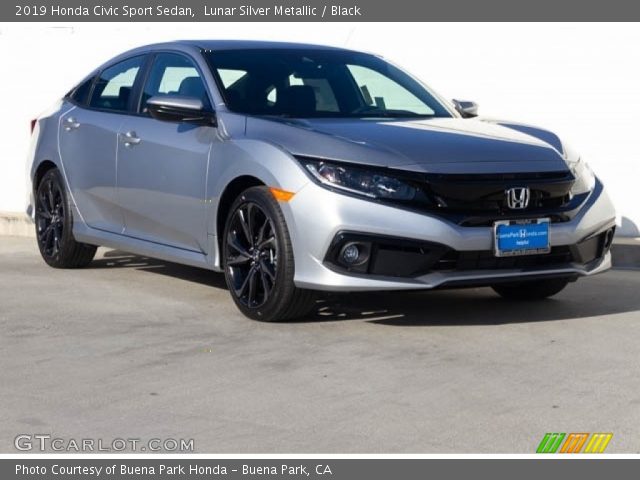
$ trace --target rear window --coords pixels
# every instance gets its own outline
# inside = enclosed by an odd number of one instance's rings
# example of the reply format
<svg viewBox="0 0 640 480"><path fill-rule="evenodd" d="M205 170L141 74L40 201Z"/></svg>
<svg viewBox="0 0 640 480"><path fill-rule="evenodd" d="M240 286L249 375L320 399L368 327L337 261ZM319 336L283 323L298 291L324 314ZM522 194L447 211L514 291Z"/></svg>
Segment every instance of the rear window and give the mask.
<svg viewBox="0 0 640 480"><path fill-rule="evenodd" d="M75 103L82 105L86 105L88 101L89 94L95 77L91 77L84 81L77 86L68 94L68 98Z"/></svg>
<svg viewBox="0 0 640 480"><path fill-rule="evenodd" d="M129 108L129 102L134 84L144 62L144 56L137 56L123 61L105 69L97 78L91 96L90 107L118 112L126 112Z"/></svg>

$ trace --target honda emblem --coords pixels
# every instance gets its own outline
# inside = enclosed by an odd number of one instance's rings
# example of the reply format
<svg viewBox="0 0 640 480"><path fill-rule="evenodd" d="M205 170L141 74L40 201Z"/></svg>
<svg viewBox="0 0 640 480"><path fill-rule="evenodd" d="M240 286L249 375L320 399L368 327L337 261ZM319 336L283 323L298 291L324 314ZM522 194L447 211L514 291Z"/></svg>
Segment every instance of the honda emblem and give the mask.
<svg viewBox="0 0 640 480"><path fill-rule="evenodd" d="M530 189L527 187L513 187L515 188L510 188L505 191L507 204L508 207L513 210L519 210L527 208L529 204L530 198Z"/></svg>

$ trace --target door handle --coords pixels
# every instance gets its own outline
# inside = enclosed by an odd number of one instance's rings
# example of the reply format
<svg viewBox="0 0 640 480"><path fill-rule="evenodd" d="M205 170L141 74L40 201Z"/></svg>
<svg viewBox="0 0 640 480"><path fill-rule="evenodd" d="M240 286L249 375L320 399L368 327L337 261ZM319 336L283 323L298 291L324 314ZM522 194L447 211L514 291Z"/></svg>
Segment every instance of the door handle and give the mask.
<svg viewBox="0 0 640 480"><path fill-rule="evenodd" d="M142 141L141 140L137 135L135 131L129 131L121 135L121 138L125 145L125 146L130 147L138 144Z"/></svg>
<svg viewBox="0 0 640 480"><path fill-rule="evenodd" d="M76 121L74 117L70 116L65 119L64 130L68 132L72 130L77 129L80 125L80 123Z"/></svg>

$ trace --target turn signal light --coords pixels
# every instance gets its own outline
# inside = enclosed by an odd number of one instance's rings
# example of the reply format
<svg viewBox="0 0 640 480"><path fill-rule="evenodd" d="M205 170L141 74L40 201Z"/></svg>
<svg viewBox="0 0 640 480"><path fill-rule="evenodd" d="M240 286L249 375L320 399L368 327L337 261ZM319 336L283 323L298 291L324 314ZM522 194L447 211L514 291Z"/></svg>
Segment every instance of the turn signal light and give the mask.
<svg viewBox="0 0 640 480"><path fill-rule="evenodd" d="M276 200L284 202L287 202L291 200L295 194L295 193L284 190L279 189L274 187L270 187L270 191Z"/></svg>

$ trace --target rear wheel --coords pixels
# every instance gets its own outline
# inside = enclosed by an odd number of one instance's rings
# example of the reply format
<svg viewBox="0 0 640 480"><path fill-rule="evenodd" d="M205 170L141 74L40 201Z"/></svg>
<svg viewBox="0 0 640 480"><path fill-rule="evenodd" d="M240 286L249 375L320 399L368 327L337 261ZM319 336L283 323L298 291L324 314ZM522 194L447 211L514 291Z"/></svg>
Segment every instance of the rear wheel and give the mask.
<svg viewBox="0 0 640 480"><path fill-rule="evenodd" d="M73 220L60 172L56 169L51 169L45 173L37 187L35 202L35 221L37 242L41 255L47 264L56 268L77 268L86 266L91 262L96 252L97 247L75 241L72 234Z"/></svg>
<svg viewBox="0 0 640 480"><path fill-rule="evenodd" d="M496 285L492 287L494 291L504 298L518 300L538 300L550 297L558 293L564 289L569 282L567 279L559 278L554 279L539 280Z"/></svg>
<svg viewBox="0 0 640 480"><path fill-rule="evenodd" d="M223 246L223 254L226 282L234 301L243 314L250 318L265 321L278 321L294 319L308 314L315 304L315 292L297 288L293 283L294 269L294 259L291 243L283 214L277 202L267 187L252 187L241 194L232 205L225 226Z"/></svg>

